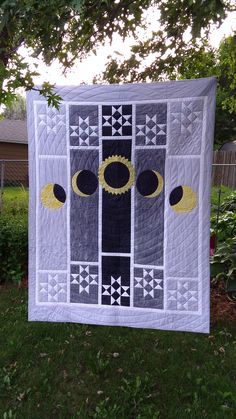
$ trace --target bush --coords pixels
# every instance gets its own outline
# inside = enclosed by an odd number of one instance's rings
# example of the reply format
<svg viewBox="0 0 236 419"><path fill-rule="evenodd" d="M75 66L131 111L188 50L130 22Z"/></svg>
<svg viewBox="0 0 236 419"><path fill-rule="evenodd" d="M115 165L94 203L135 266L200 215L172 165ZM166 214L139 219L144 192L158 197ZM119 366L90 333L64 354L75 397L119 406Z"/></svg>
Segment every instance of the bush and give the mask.
<svg viewBox="0 0 236 419"><path fill-rule="evenodd" d="M235 299L236 297L236 192L234 192L225 199L220 208L221 213L220 213L217 226L217 216L213 215L211 218L211 234L216 235L217 244L217 248L215 253L211 259L211 272L212 284L223 280L224 286L227 293L230 298Z"/></svg>
<svg viewBox="0 0 236 419"><path fill-rule="evenodd" d="M229 195L226 200L225 199L221 206L221 212L229 211L236 212L236 191L235 191Z"/></svg>
<svg viewBox="0 0 236 419"><path fill-rule="evenodd" d="M211 234L213 234L217 235L217 242L222 242L226 240L227 238L231 238L235 236L236 234L236 212L230 211L225 211L224 213L219 215L218 226L217 225L217 216L215 215L211 217Z"/></svg>
<svg viewBox="0 0 236 419"><path fill-rule="evenodd" d="M0 261L1 259L0 268L0 283L9 282L9 281L14 282L19 284L25 274L27 267L28 239L28 235L27 216L16 217L12 216L8 214L9 215L0 215Z"/></svg>
<svg viewBox="0 0 236 419"><path fill-rule="evenodd" d="M220 281L218 280L223 280L225 289L229 297L236 300L236 237L232 237L234 238L229 238L223 242L218 245L216 252L213 257L211 261L211 275L213 279L213 283Z"/></svg>

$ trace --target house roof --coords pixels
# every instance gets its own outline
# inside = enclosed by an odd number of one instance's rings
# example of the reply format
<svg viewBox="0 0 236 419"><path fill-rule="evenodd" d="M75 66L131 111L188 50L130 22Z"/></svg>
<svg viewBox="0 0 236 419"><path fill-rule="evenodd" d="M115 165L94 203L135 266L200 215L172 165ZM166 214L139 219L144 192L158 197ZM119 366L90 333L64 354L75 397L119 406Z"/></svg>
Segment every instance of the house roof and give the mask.
<svg viewBox="0 0 236 419"><path fill-rule="evenodd" d="M236 140L228 142L227 142L222 145L220 149L220 151L236 151Z"/></svg>
<svg viewBox="0 0 236 419"><path fill-rule="evenodd" d="M26 120L19 120L3 119L5 120L0 120L0 142L19 143L26 144L28 143L27 130L27 125Z"/></svg>

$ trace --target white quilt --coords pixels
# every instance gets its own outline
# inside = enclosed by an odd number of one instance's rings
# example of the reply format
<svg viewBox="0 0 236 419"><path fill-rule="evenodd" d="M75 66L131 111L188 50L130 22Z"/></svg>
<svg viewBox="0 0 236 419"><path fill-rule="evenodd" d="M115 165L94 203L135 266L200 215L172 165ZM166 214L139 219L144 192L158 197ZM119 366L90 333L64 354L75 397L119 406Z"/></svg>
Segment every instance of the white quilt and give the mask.
<svg viewBox="0 0 236 419"><path fill-rule="evenodd" d="M204 332L209 332L209 202L214 121L216 78L146 84L132 84L99 86L61 87L56 90L62 99L59 111L47 106L46 101L34 90L27 95L30 172L29 294L29 320L71 322Z"/></svg>

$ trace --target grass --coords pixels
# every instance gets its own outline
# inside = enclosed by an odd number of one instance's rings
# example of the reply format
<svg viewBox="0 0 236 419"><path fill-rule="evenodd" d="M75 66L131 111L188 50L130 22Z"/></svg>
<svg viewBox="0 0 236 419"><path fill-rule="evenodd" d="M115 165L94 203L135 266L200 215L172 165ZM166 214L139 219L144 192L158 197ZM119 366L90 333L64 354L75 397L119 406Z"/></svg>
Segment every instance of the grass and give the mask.
<svg viewBox="0 0 236 419"><path fill-rule="evenodd" d="M6 419L15 418L31 419L44 418L62 418L153 419L158 418L169 419L236 418L236 325L230 325L223 322L213 326L210 335L109 327L91 326L75 324L31 323L27 322L27 291L12 287L0 289L0 418ZM4 188L4 213L19 214L27 214L28 192L22 188ZM212 212L215 213L218 200L218 188L214 187L211 194ZM231 191L223 186L221 203Z"/></svg>
<svg viewBox="0 0 236 419"><path fill-rule="evenodd" d="M28 210L28 189L24 188L24 186L8 186L10 187L5 187L3 190L3 201L2 212L6 214L10 214L17 215L27 214Z"/></svg>
<svg viewBox="0 0 236 419"><path fill-rule="evenodd" d="M210 335L113 327L90 326L75 324L36 323L27 321L26 291L13 288L4 288L0 294L0 314L1 318L0 337L0 417L6 418L81 418L120 418L165 418L197 418L236 418L236 326L221 323L213 327Z"/></svg>

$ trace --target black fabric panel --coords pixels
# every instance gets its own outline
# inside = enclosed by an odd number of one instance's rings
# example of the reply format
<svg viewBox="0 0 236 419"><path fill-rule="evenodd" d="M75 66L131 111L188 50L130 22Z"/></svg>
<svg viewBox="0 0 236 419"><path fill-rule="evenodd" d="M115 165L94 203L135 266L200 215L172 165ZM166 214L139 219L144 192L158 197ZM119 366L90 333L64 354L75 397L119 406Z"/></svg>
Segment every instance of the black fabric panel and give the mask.
<svg viewBox="0 0 236 419"><path fill-rule="evenodd" d="M114 195L108 192L103 189L102 198L102 251L107 252L115 252L130 253L131 220L131 192L130 190L124 193L118 195ZM112 155L119 155L131 159L131 140L103 140L103 160Z"/></svg>
<svg viewBox="0 0 236 419"><path fill-rule="evenodd" d="M130 305L130 257L110 256L102 256L102 294L104 294L104 286L111 285L111 287L107 288L109 295L102 295L102 304L109 305L115 305L112 301L111 297L116 298L120 295L120 304L117 305L126 306ZM121 287L129 287L126 291L127 292L126 296L122 295L122 289L116 284L112 284L112 278L116 280L120 278Z"/></svg>

